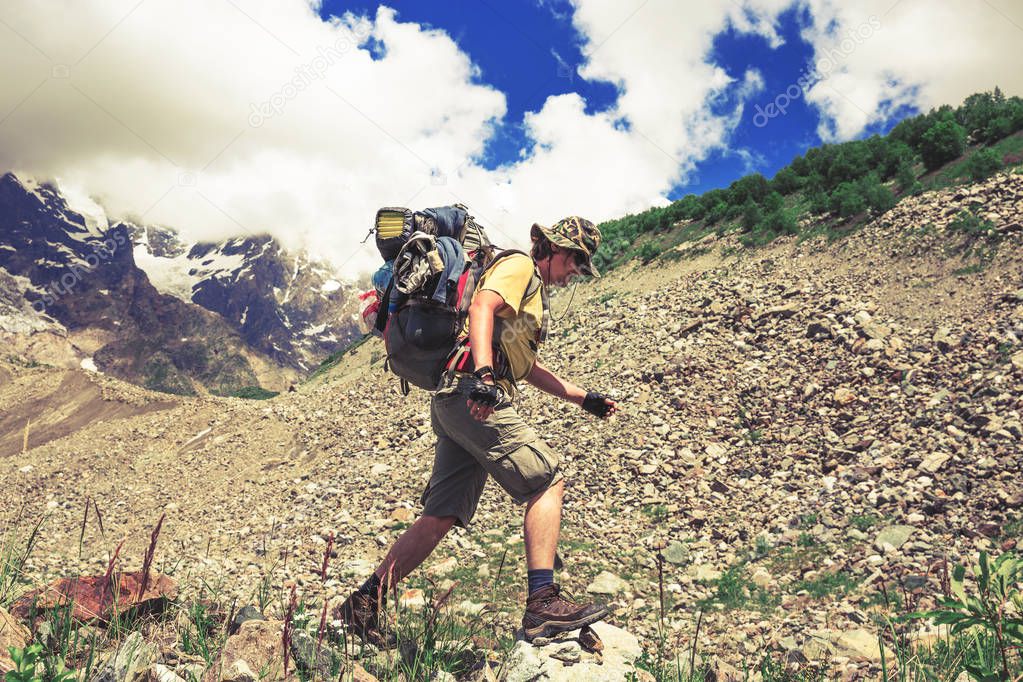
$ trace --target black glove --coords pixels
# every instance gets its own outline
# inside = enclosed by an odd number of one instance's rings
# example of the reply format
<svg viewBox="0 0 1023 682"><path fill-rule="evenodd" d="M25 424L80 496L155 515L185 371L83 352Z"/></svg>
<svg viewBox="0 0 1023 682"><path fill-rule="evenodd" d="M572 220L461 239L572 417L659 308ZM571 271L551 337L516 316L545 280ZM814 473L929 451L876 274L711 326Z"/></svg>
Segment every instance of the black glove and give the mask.
<svg viewBox="0 0 1023 682"><path fill-rule="evenodd" d="M497 405L504 400L504 392L499 386L483 382L479 377L473 376L467 376L460 379L458 385L459 392L467 396L471 401L492 407Z"/></svg>
<svg viewBox="0 0 1023 682"><path fill-rule="evenodd" d="M589 391L581 405L586 411L598 417L605 418L610 412L613 406L606 402L606 396L600 393Z"/></svg>

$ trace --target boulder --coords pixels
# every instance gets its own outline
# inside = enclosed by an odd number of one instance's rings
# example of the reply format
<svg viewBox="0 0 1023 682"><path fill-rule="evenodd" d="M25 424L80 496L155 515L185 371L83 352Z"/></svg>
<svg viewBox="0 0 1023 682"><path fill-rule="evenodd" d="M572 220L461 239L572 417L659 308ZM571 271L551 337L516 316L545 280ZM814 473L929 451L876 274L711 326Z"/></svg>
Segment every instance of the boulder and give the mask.
<svg viewBox="0 0 1023 682"><path fill-rule="evenodd" d="M877 634L861 628L843 632L834 637L833 641L839 653L855 658L865 659L874 662L879 662L882 657L881 645ZM884 651L885 660L890 661L897 660L889 648L885 646Z"/></svg>
<svg viewBox="0 0 1023 682"><path fill-rule="evenodd" d="M237 633L243 623L253 620L266 620L257 607L248 605L241 608L232 619L228 634L232 635Z"/></svg>
<svg viewBox="0 0 1023 682"><path fill-rule="evenodd" d="M686 544L677 540L670 543L663 553L664 560L674 565L683 565L688 563L691 559L690 552Z"/></svg>
<svg viewBox="0 0 1023 682"><path fill-rule="evenodd" d="M564 633L549 641L537 640L538 646L521 640L516 643L505 662L505 682L537 682L541 680L553 682L618 682L626 680L652 681L652 675L634 666L643 651L637 638L623 629L602 622L591 626L603 643L603 651L591 652L580 643L580 630Z"/></svg>

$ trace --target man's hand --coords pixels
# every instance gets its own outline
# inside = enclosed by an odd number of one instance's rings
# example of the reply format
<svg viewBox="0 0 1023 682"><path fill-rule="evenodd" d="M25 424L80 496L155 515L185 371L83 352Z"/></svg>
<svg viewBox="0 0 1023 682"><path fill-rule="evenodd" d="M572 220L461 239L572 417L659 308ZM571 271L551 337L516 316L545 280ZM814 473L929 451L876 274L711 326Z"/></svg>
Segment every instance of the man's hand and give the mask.
<svg viewBox="0 0 1023 682"><path fill-rule="evenodd" d="M591 391L587 393L581 405L584 410L601 418L606 418L617 412L617 402L599 393Z"/></svg>
<svg viewBox="0 0 1023 682"><path fill-rule="evenodd" d="M485 421L491 415L498 404L504 400L504 391L494 383L492 376L488 376L483 379L476 376L466 376L459 380L458 390L468 397L467 404L471 415L478 421Z"/></svg>

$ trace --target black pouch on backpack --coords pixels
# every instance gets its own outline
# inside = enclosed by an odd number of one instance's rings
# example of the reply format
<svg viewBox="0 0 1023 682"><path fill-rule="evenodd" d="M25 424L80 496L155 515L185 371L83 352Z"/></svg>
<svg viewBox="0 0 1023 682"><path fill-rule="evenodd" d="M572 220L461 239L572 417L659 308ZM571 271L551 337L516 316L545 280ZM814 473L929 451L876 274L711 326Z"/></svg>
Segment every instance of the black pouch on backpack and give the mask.
<svg viewBox="0 0 1023 682"><path fill-rule="evenodd" d="M456 309L426 300L414 299L391 315L384 332L389 364L394 372L419 388L431 391L436 389L465 318Z"/></svg>

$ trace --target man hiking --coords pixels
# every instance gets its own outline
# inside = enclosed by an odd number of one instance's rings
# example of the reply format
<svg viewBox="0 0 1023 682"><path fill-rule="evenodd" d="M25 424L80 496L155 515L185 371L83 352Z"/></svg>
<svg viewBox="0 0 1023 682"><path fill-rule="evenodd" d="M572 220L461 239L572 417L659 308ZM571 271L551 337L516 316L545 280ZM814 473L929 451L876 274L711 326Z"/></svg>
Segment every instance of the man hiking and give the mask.
<svg viewBox="0 0 1023 682"><path fill-rule="evenodd" d="M437 438L433 471L422 497L423 515L398 538L372 576L333 613L365 641L381 646L393 646L393 637L384 638L378 623L387 591L421 564L455 524L468 527L489 475L518 503L525 503L524 534L528 579L528 597L522 623L527 640L580 628L604 618L609 612L606 606L579 604L563 596L554 580L554 564L560 528L564 483L559 457L517 413L509 397L516 395L516 382L524 380L547 393L577 404L597 417L606 418L617 410L616 402L600 394L587 391L557 376L536 360L546 306L546 286L563 286L576 274L599 276L591 262L602 238L598 229L589 221L573 215L548 228L534 224L531 231L532 252L500 256L484 272L474 292L468 314L467 331L456 349L431 400L431 422Z"/></svg>

